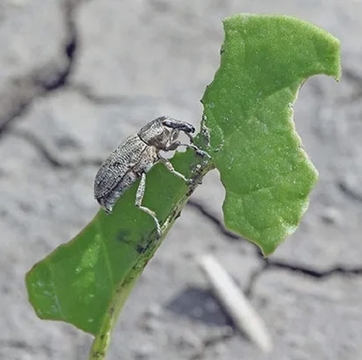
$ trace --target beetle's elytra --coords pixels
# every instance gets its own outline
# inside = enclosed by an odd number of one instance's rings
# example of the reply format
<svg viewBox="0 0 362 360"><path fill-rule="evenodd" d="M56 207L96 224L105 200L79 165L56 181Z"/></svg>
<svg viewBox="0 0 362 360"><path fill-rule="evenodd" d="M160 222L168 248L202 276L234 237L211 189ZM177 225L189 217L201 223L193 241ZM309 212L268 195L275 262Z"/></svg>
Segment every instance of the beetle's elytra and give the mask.
<svg viewBox="0 0 362 360"><path fill-rule="evenodd" d="M94 185L94 195L99 204L107 213L111 213L114 205L119 198L139 177L140 181L136 194L135 205L154 219L156 226L158 235L161 236L161 228L155 213L142 205L145 188L146 174L152 167L156 163L160 161L165 165L170 172L181 178L186 182L190 181L183 175L175 170L170 162L165 158L161 156L160 151L171 151L175 150L180 146L185 146L193 149L199 154L203 156L208 154L197 148L192 142L193 138L190 134L195 132L195 128L189 123L177 120L166 116L162 116L148 123L144 126L136 133L128 137L118 146L102 164L96 175ZM180 131L186 134L190 140L190 144L183 144L177 139L179 135Z"/></svg>

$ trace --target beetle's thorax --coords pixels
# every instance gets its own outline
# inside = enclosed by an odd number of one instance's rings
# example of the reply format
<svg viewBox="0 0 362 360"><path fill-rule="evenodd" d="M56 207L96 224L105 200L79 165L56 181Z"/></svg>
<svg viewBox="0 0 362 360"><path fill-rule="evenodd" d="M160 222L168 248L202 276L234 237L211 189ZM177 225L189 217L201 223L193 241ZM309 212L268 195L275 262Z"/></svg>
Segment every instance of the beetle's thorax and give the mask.
<svg viewBox="0 0 362 360"><path fill-rule="evenodd" d="M149 146L153 146L161 150L166 149L174 140L178 138L179 133L179 129L172 129L167 127L163 125L159 118L143 126L138 133L137 133L140 139Z"/></svg>

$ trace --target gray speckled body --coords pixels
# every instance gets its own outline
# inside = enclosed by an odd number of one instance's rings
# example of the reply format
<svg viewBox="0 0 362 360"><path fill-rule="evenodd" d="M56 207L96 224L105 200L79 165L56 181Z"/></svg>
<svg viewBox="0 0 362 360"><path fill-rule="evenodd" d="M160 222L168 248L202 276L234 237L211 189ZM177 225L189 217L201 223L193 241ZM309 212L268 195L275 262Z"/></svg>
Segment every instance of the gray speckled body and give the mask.
<svg viewBox="0 0 362 360"><path fill-rule="evenodd" d="M138 134L133 134L123 141L110 155L101 166L96 176L94 186L94 194L96 199L106 212L110 213L117 199L144 173L148 172L153 165L158 161L158 150L153 146L149 146L139 138Z"/></svg>
<svg viewBox="0 0 362 360"><path fill-rule="evenodd" d="M140 129L137 133L130 136L116 148L104 162L101 166L96 176L94 184L94 194L95 198L103 209L108 213L112 212L113 206L121 195L139 178L141 178L140 184L137 192L135 205L153 217L156 223L158 232L161 233L160 226L154 213L150 210L142 206L142 201L145 189L145 175L157 161L162 161L168 169L174 174L180 177L187 182L190 181L181 174L174 170L171 163L160 155L160 150L167 151L176 150L178 146L184 146L192 148L202 155L202 151L192 144L192 139L191 135L195 130L191 124L163 116L156 119L150 122ZM177 140L180 131L184 132L190 139L191 144L183 144Z"/></svg>

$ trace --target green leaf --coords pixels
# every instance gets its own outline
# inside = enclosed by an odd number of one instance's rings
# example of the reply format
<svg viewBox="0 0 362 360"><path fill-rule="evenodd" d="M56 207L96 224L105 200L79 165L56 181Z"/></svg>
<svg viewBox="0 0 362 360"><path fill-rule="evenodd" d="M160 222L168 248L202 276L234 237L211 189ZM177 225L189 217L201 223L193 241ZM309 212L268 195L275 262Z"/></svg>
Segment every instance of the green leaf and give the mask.
<svg viewBox="0 0 362 360"><path fill-rule="evenodd" d="M209 151L221 175L221 179L226 191L226 196L223 206L225 224L229 229L242 235L257 244L265 255L272 253L285 237L295 231L303 214L308 206L308 196L317 179L317 172L303 150L292 121L293 105L300 87L308 77L318 74L332 75L336 78L340 77L339 42L335 38L317 27L294 18L283 16L238 15L224 20L225 40L221 52L221 64L212 83L208 86L203 98L204 110L203 126L210 131L210 146Z"/></svg>
<svg viewBox="0 0 362 360"><path fill-rule="evenodd" d="M183 180L171 174L162 164L158 164L148 173L144 201L144 205L155 211L162 225L163 235L162 239L157 238L153 219L134 206L137 181L118 201L111 215L107 215L101 209L89 224L70 242L60 246L31 269L26 276L26 283L30 302L40 318L66 321L87 332L96 336L92 350L91 359L102 359L109 342L110 334L119 313L142 270L159 246L173 223L179 215L187 200L204 175L214 165L191 151L175 154L172 161L176 170L195 180L195 184L189 187Z"/></svg>

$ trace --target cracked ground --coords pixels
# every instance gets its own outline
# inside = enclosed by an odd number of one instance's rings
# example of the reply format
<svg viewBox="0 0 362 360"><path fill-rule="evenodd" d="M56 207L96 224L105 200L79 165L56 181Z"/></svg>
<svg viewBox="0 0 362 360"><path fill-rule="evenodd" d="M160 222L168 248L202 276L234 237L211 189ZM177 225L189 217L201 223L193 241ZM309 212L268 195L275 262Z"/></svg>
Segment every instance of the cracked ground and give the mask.
<svg viewBox="0 0 362 360"><path fill-rule="evenodd" d="M223 38L221 19L239 12L280 13L297 16L323 27L342 41L343 77L339 84L325 77L312 78L303 86L295 108L295 121L306 150L320 172L320 180L312 196L310 207L298 230L269 259L263 259L256 248L223 228L221 209L224 194L216 171L210 174L196 192L161 248L148 266L131 296L113 336L108 359L205 359L299 359L362 359L362 189L362 104L362 45L362 2L358 0L250 1L217 0L183 1L149 0L128 1L110 0L2 0L0 4L0 200L1 251L0 256L0 359L13 360L43 359L66 360L86 359L91 338L67 324L39 320L28 303L23 274L36 262L60 244L72 238L91 219L98 208L93 198L93 179L101 160L125 137L153 118L165 114L197 124L203 112L199 100L218 66L220 46ZM212 252L236 280L265 321L273 339L274 350L266 356L234 329L211 295L208 284L195 263L197 256Z"/></svg>

